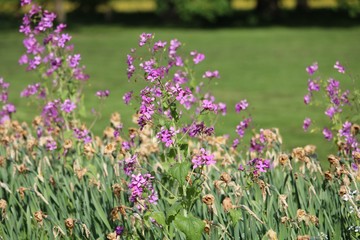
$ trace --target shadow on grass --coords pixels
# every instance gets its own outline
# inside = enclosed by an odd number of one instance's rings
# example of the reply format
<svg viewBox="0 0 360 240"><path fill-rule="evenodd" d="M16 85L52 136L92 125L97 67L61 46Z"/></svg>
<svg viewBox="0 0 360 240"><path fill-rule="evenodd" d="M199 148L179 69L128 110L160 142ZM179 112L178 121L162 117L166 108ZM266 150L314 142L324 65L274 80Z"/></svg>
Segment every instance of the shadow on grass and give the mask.
<svg viewBox="0 0 360 240"><path fill-rule="evenodd" d="M217 19L216 23L207 22L200 19L196 19L190 23L183 22L174 16L170 16L162 17L152 12L116 13L112 13L110 18L98 13L88 14L75 11L68 14L67 17L68 26L73 29L79 27L87 25L100 25L130 27L145 27L168 28L190 28L194 29L199 28L245 28L268 27L278 26L289 27L308 27L331 28L344 28L360 26L360 16L354 17L350 17L348 12L343 10L320 9L305 11L283 10L271 19L260 19L254 11L235 11L229 16ZM0 30L8 30L17 28L21 22L21 16L7 15L0 15Z"/></svg>

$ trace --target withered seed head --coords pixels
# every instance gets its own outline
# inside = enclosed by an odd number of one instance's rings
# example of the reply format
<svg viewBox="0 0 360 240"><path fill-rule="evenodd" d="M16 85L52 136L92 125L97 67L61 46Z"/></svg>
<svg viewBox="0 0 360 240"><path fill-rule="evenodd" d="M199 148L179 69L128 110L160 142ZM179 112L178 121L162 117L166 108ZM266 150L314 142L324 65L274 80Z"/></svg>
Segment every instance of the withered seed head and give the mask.
<svg viewBox="0 0 360 240"><path fill-rule="evenodd" d="M19 194L21 199L24 199L25 195L25 191L29 189L24 187L19 187L17 190L17 191Z"/></svg>
<svg viewBox="0 0 360 240"><path fill-rule="evenodd" d="M72 148L73 143L71 139L66 139L64 142L64 147L63 145L64 149L68 149Z"/></svg>
<svg viewBox="0 0 360 240"><path fill-rule="evenodd" d="M116 240L117 238L116 232L111 232L113 233L109 233L107 236L107 239L110 240Z"/></svg>
<svg viewBox="0 0 360 240"><path fill-rule="evenodd" d="M41 225L43 224L43 219L48 217L46 216L48 215L46 215L40 210L36 212L35 211L34 216L35 220Z"/></svg>
<svg viewBox="0 0 360 240"><path fill-rule="evenodd" d="M324 174L326 180L331 181L333 177L330 171L325 171Z"/></svg>
<svg viewBox="0 0 360 240"><path fill-rule="evenodd" d="M339 164L339 158L332 154L328 156L328 160L331 165L334 166L338 166Z"/></svg>
<svg viewBox="0 0 360 240"><path fill-rule="evenodd" d="M310 240L310 236L308 235L301 235L297 237L297 240Z"/></svg>
<svg viewBox="0 0 360 240"><path fill-rule="evenodd" d="M233 209L232 201L231 200L229 197L227 197L223 200L222 204L224 211L227 212L232 209Z"/></svg>
<svg viewBox="0 0 360 240"><path fill-rule="evenodd" d="M69 230L70 228L70 230L74 228L74 226L75 220L72 218L67 218L65 221L65 225Z"/></svg>
<svg viewBox="0 0 360 240"><path fill-rule="evenodd" d="M306 155L310 155L314 154L316 150L316 146L314 145L306 145L304 148L304 150L306 154Z"/></svg>
<svg viewBox="0 0 360 240"><path fill-rule="evenodd" d="M113 192L115 195L115 196L119 197L122 190L123 190L120 184L116 183L112 185Z"/></svg>
<svg viewBox="0 0 360 240"><path fill-rule="evenodd" d="M206 220L203 220L204 224L205 223L204 231L207 235L208 234L210 233L210 229L211 225L210 226L210 221Z"/></svg>
<svg viewBox="0 0 360 240"><path fill-rule="evenodd" d="M288 163L289 159L289 158L287 154L281 154L280 156L279 154L278 160L280 164L284 166L285 165Z"/></svg>
<svg viewBox="0 0 360 240"><path fill-rule="evenodd" d="M202 202L209 206L213 205L215 200L214 196L212 194L208 194L204 196L203 195Z"/></svg>
<svg viewBox="0 0 360 240"><path fill-rule="evenodd" d="M351 134L355 136L356 135L360 133L360 125L356 124L353 124L351 127Z"/></svg>
<svg viewBox="0 0 360 240"><path fill-rule="evenodd" d="M231 176L227 173L225 172L221 174L220 179L221 180L228 184L231 180Z"/></svg>
<svg viewBox="0 0 360 240"><path fill-rule="evenodd" d="M339 195L342 196L346 194L347 192L346 186L345 185L341 185L339 191Z"/></svg>

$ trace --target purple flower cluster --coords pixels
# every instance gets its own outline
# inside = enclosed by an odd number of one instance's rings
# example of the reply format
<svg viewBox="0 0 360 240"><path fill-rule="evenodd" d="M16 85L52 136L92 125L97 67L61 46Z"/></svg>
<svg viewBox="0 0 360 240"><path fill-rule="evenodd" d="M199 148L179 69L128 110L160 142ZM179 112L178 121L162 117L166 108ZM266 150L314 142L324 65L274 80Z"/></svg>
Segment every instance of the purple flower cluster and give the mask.
<svg viewBox="0 0 360 240"><path fill-rule="evenodd" d="M352 123L348 121L346 121L342 126L342 127L338 132L340 137L343 137L345 141L346 145L345 149L349 154L352 150L352 152L360 151L360 146L357 139L351 132Z"/></svg>
<svg viewBox="0 0 360 240"><path fill-rule="evenodd" d="M157 133L157 137L161 142L165 143L165 144L166 147L170 147L174 142L173 137L179 132L174 129L176 128L170 127L170 129L166 129L165 127L162 127L160 131L160 132Z"/></svg>
<svg viewBox="0 0 360 240"><path fill-rule="evenodd" d="M205 59L205 55L197 52L198 51L193 51L189 54L192 56L193 56L193 61L195 64L199 64L201 62Z"/></svg>
<svg viewBox="0 0 360 240"><path fill-rule="evenodd" d="M69 99L66 99L63 103L62 105L61 103L61 110L67 113L73 112L72 111L76 108L76 104Z"/></svg>
<svg viewBox="0 0 360 240"><path fill-rule="evenodd" d="M205 78L210 78L208 79L216 78L220 78L219 72L216 70L212 72L210 71L206 71L203 75L202 77Z"/></svg>
<svg viewBox="0 0 360 240"><path fill-rule="evenodd" d="M271 164L270 160L266 159L259 158L255 158L251 160L250 160L247 164L253 168L253 174L256 175L257 175L262 172L266 173L268 169L270 169Z"/></svg>
<svg viewBox="0 0 360 240"><path fill-rule="evenodd" d="M141 89L141 105L138 113L139 113L138 123L141 129L149 122L152 120L152 116L155 112L155 103L154 105L155 98L151 95L153 94L151 89L149 87L145 87L142 91Z"/></svg>
<svg viewBox="0 0 360 240"><path fill-rule="evenodd" d="M251 138L250 143L250 152L253 152L262 153L266 143L266 139L263 133L263 129L261 129L259 134L254 137Z"/></svg>
<svg viewBox="0 0 360 240"><path fill-rule="evenodd" d="M247 109L249 105L246 99L245 99L243 100L242 100L238 103L236 103L235 108L236 112L238 113L242 111L242 110L246 110Z"/></svg>
<svg viewBox="0 0 360 240"><path fill-rule="evenodd" d="M167 42L165 42L159 41L155 43L153 47L153 51L155 52L160 50L161 49L162 49L166 46Z"/></svg>
<svg viewBox="0 0 360 240"><path fill-rule="evenodd" d="M86 80L90 77L82 72L85 67L79 67L79 62L81 58L79 54L71 55L71 51L73 50L73 46L67 44L71 39L70 35L66 33L62 33L66 26L65 24L60 24L54 29L54 22L56 18L56 14L43 9L35 4L33 4L29 12L24 15L19 31L25 35L23 43L26 49L26 54L22 55L19 60L20 65L27 64L27 70L33 70L38 69L40 65L43 65L45 70L45 75L49 77L55 73L55 78L61 74L59 69L62 69L68 67L72 73L71 77L80 80ZM22 5L28 4L32 1L22 1ZM64 52L64 56L59 56L58 51ZM39 40L43 34L42 42ZM63 63L67 61L67 66Z"/></svg>
<svg viewBox="0 0 360 240"><path fill-rule="evenodd" d="M134 58L130 55L128 53L127 58L127 66L128 64L127 71L127 76L129 80L133 75L136 69L134 65Z"/></svg>
<svg viewBox="0 0 360 240"><path fill-rule="evenodd" d="M309 75L313 75L318 69L318 65L319 64L315 63L314 64L307 67L306 70Z"/></svg>
<svg viewBox="0 0 360 240"><path fill-rule="evenodd" d="M227 108L226 104L221 102L217 104L216 102L215 104L215 97L209 94L205 94L204 98L202 102L202 107L201 111L208 111L213 112L216 114L221 113L222 115L226 115L227 109Z"/></svg>
<svg viewBox="0 0 360 240"><path fill-rule="evenodd" d="M179 103L185 107L185 109L189 110L196 101L197 100L193 94L189 87L182 88L178 83L173 84L172 82L168 82L165 86L168 92L172 94Z"/></svg>
<svg viewBox="0 0 360 240"><path fill-rule="evenodd" d="M23 97L29 97L38 94L38 96L39 98L44 99L46 97L46 93L44 88L41 88L41 87L40 83L34 83L36 84L31 84L26 87L21 93L20 96Z"/></svg>
<svg viewBox="0 0 360 240"><path fill-rule="evenodd" d="M124 103L128 105L130 102L132 98L133 92L134 91L129 91L131 92L128 92L123 95L123 99Z"/></svg>
<svg viewBox="0 0 360 240"><path fill-rule="evenodd" d="M207 165L207 166L212 165L216 163L214 155L207 151L203 148L201 148L199 154L195 154L197 155L193 156L192 161L193 165L193 169L196 169L197 167Z"/></svg>
<svg viewBox="0 0 360 240"><path fill-rule="evenodd" d="M252 120L251 118L246 118L237 125L236 130L237 134L241 137L239 138L243 138L245 134L245 131L248 127Z"/></svg>
<svg viewBox="0 0 360 240"><path fill-rule="evenodd" d="M174 60L178 57L177 55L177 51L180 46L181 46L181 42L176 39L174 39L170 41L169 54L170 55L168 55L170 59ZM179 66L178 64L177 66Z"/></svg>
<svg viewBox="0 0 360 240"><path fill-rule="evenodd" d="M58 125L62 123L63 123L63 119L59 113L60 102L59 100L55 100L53 101L49 101L43 108L42 113L42 117L44 120L44 122L47 127L51 127L53 125Z"/></svg>
<svg viewBox="0 0 360 240"><path fill-rule="evenodd" d="M126 175L130 176L134 171L135 170L135 166L137 162L137 156L135 153L133 156L126 158L122 161L119 163L121 164L123 163L124 164L123 169Z"/></svg>
<svg viewBox="0 0 360 240"><path fill-rule="evenodd" d="M303 127L304 131L307 131L311 124L311 119L309 118L305 118L305 119L303 123Z"/></svg>
<svg viewBox="0 0 360 240"><path fill-rule="evenodd" d="M74 137L81 141L82 141L86 144L91 142L92 140L90 134L90 133L87 129L83 129L75 128L73 129L74 135Z"/></svg>
<svg viewBox="0 0 360 240"><path fill-rule="evenodd" d="M333 137L333 134L331 130L325 127L323 130L323 132L322 132L326 140L327 139L329 141L331 141Z"/></svg>
<svg viewBox="0 0 360 240"><path fill-rule="evenodd" d="M212 127L206 127L204 124L204 122L199 122L201 123L196 123L192 124L188 127L186 127L182 130L185 132L188 132L188 134L190 137L194 137L202 135L202 134L208 136L212 135L214 131L214 128Z"/></svg>
<svg viewBox="0 0 360 240"><path fill-rule="evenodd" d="M13 104L8 102L8 89L10 85L10 84L4 81L3 78L0 77L0 103L2 103L2 108L0 111L0 126L11 119L12 112L13 113L17 112L15 106Z"/></svg>
<svg viewBox="0 0 360 240"><path fill-rule="evenodd" d="M339 61L336 61L335 66L334 64L334 68L338 70L339 73L343 73L344 75L345 71L345 68L341 65Z"/></svg>
<svg viewBox="0 0 360 240"><path fill-rule="evenodd" d="M155 178L149 174L142 174L140 173L136 175L132 174L131 177L131 181L128 186L130 190L131 194L130 198L128 199L132 202L137 202L142 201L144 200L150 202L148 203L156 204L158 199L158 196L153 186L152 181Z"/></svg>
<svg viewBox="0 0 360 240"><path fill-rule="evenodd" d="M141 47L145 45L148 41L149 40L151 39L153 35L149 33L142 33L140 36L139 42L139 46Z"/></svg>
<svg viewBox="0 0 360 240"><path fill-rule="evenodd" d="M100 90L96 92L96 96L100 98L107 98L109 96L110 92L109 90Z"/></svg>
<svg viewBox="0 0 360 240"><path fill-rule="evenodd" d="M174 74L173 81L173 82L179 84L183 84L188 82L187 75L187 73L183 71L179 70Z"/></svg>
<svg viewBox="0 0 360 240"><path fill-rule="evenodd" d="M48 139L46 143L46 147L49 151L53 151L57 149L57 145L56 141L52 140L54 139L50 139L49 140Z"/></svg>

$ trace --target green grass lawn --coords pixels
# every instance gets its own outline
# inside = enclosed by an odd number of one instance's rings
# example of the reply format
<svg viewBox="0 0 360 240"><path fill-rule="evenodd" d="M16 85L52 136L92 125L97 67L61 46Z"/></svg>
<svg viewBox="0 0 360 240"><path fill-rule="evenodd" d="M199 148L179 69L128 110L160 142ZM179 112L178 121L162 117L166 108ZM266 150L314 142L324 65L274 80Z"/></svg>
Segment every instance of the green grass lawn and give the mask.
<svg viewBox="0 0 360 240"><path fill-rule="evenodd" d="M303 103L303 96L306 92L308 75L305 71L305 67L318 60L321 75L327 78L331 76L341 81L344 86L352 87L350 78L339 74L332 67L337 59L346 66L347 72L356 77L356 85L360 87L359 79L360 69L360 27L346 28L275 28L199 30L190 29L130 28L108 26L75 27L71 31L76 52L82 53L82 61L86 66L91 78L86 89L86 104L90 113L92 107L101 107L102 117L93 128L99 134L108 122L108 118L113 111L121 112L125 126L129 126L134 107L126 107L122 101L122 94L132 89L138 84L128 82L126 76L126 55L131 47L137 47L138 35L143 32L152 32L156 34L156 38L168 41L174 37L186 44L187 51L196 50L206 54L206 60L197 67L199 78L205 70L220 70L221 77L213 87L213 91L218 100L228 103L228 115L220 119L216 132L220 134L226 133L235 134L234 129L242 118L234 113L234 104L242 99L247 98L251 106L250 110L257 128L279 127L283 137L286 148L314 144L321 146L319 150L322 157L331 150L331 145L326 143L320 133L315 134L303 133L302 124L305 117L312 117L321 125L328 124L322 110L306 107ZM18 107L17 118L21 120L30 120L36 111L28 100L19 98L20 91L28 84L38 81L37 77L16 64L23 51L21 34L15 29L0 32L0 75L11 83L11 99ZM100 104L94 94L98 89L110 89L112 95L104 104ZM90 114L87 121L91 121Z"/></svg>

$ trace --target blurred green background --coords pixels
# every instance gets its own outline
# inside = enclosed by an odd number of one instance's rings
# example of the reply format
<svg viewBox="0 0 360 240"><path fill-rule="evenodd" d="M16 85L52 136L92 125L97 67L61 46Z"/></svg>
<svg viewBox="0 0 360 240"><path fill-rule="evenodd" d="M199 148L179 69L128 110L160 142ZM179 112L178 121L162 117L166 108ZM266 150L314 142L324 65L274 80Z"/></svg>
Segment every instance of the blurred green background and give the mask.
<svg viewBox="0 0 360 240"><path fill-rule="evenodd" d="M120 112L126 128L131 125L131 118L136 106L127 107L122 101L123 94L134 89L139 90L143 85L127 81L126 75L126 55L131 48L138 46L138 36L143 32L155 33L156 39L166 41L176 38L183 42L187 51L198 50L206 55L206 60L195 68L199 79L204 71L218 69L222 78L215 82L212 90L217 99L228 104L228 115L220 118L216 130L216 134L229 134L234 137L236 126L243 118L233 112L235 103L244 98L248 99L255 127L264 128L279 127L286 149L313 143L318 146L321 159L335 148L324 140L321 133L303 133L302 124L305 117L311 117L319 127L330 125L324 114L325 109L305 106L302 98L306 94L308 76L304 68L316 61L319 63L319 75L325 79L333 77L341 81L342 86L352 89L360 86L359 80L360 70L360 22L357 14L358 0L344 2L329 0L293 1L259 0L259 2L248 0L213 0L196 0L197 6L187 1L169 0L103 1L97 0L85 1L44 1L51 8L57 11L68 24L76 52L81 53L82 61L91 77L85 89L85 98L88 114L86 121L90 123L95 118L91 113L92 107L103 114L92 129L99 135L108 123L110 114L115 111ZM16 64L23 53L22 36L17 30L21 20L21 12L16 0L3 0L0 4L0 76L11 83L9 99L17 106L16 118L29 121L39 110L26 99L19 99L20 92L29 84L39 81L39 77ZM101 103L95 96L95 91L109 89L111 93L110 98ZM337 59L346 66L347 75L341 75L332 68ZM203 9L208 9L206 15Z"/></svg>

